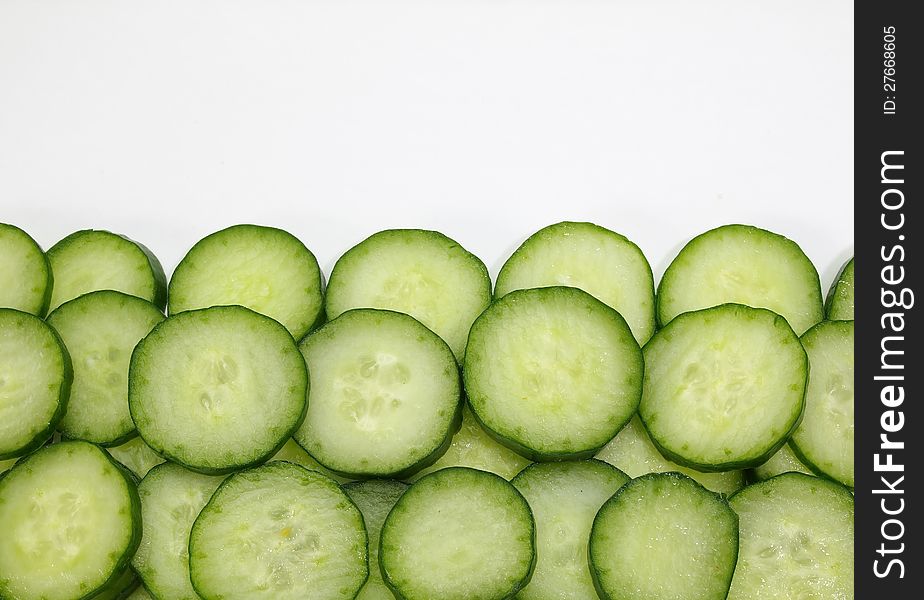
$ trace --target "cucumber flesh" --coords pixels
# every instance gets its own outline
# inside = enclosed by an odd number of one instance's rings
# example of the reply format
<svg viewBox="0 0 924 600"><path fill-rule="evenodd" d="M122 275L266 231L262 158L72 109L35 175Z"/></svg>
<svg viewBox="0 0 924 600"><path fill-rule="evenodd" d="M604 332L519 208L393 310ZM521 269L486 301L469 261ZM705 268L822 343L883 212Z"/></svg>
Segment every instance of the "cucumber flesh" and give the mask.
<svg viewBox="0 0 924 600"><path fill-rule="evenodd" d="M281 322L298 341L323 319L323 278L315 256L297 238L280 229L251 225L236 225L209 235L196 243L177 266L169 284L169 309L171 314L219 305L241 305Z"/></svg>
<svg viewBox="0 0 924 600"><path fill-rule="evenodd" d="M854 321L825 321L814 327L803 335L802 342L809 357L810 367L805 410L803 420L793 434L790 444L799 459L815 471L853 488L854 481Z"/></svg>
<svg viewBox="0 0 924 600"><path fill-rule="evenodd" d="M854 259L850 258L842 268L829 291L826 303L826 312L828 320L854 320Z"/></svg>
<svg viewBox="0 0 924 600"><path fill-rule="evenodd" d="M165 317L154 305L137 297L110 290L87 293L61 305L48 316L47 322L55 328L68 348L73 364L74 376L66 412L58 427L67 438L84 440L103 445L117 445L135 434L135 427L128 409L128 373L131 354L137 344Z"/></svg>
<svg viewBox="0 0 924 600"><path fill-rule="evenodd" d="M497 441L488 435L477 421L467 404L463 407L461 428L453 436L449 449L433 464L425 468L408 478L408 481L414 482L427 474L449 467L468 467L494 473L508 480L512 478L530 463L530 461Z"/></svg>
<svg viewBox="0 0 924 600"><path fill-rule="evenodd" d="M277 452L300 424L304 416L308 378L305 364L291 335L276 321L240 306L225 306L185 312L168 317L140 342L133 353L129 376L129 404L132 417L142 438L157 453L191 469L208 474L225 473L265 461Z"/></svg>
<svg viewBox="0 0 924 600"><path fill-rule="evenodd" d="M294 439L290 438L284 445L270 460L275 461L282 461L294 463L311 470L319 472L342 484L353 480L336 474L323 466L302 448Z"/></svg>
<svg viewBox="0 0 924 600"><path fill-rule="evenodd" d="M50 300L53 284L53 278L51 268L45 255L39 245L24 231L12 225L0 223L0 307L11 308L41 317L45 315Z"/></svg>
<svg viewBox="0 0 924 600"><path fill-rule="evenodd" d="M626 600L725 600L735 568L738 549L738 518L723 496L707 490L691 479L679 473L647 474L629 482L604 504L595 518L590 537L589 554L594 579L600 598Z"/></svg>
<svg viewBox="0 0 924 600"><path fill-rule="evenodd" d="M634 478L650 473L679 472L690 477L711 491L722 493L728 495L740 489L745 483L744 471L738 470L719 472L703 472L680 465L665 458L654 445L639 418L635 416L595 457L612 465Z"/></svg>
<svg viewBox="0 0 924 600"><path fill-rule="evenodd" d="M140 507L137 492L128 475L100 447L81 441L69 441L47 446L21 461L0 480L0 586L0 597L21 600L66 600L89 597L104 590L122 574L137 546L141 535Z"/></svg>
<svg viewBox="0 0 924 600"><path fill-rule="evenodd" d="M302 341L300 346L312 378L305 421L294 437L321 465L349 477L403 477L430 463L446 449L459 415L461 390L457 364L448 346L436 335L410 316L396 312L370 309L356 309L342 314Z"/></svg>
<svg viewBox="0 0 924 600"><path fill-rule="evenodd" d="M578 288L547 287L511 292L491 305L473 325L463 368L465 387L473 413L492 435L518 452L534 460L542 460L590 457L606 444L628 421L638 406L643 370L641 351L627 324L617 312Z"/></svg>
<svg viewBox="0 0 924 600"><path fill-rule="evenodd" d="M332 600L352 600L368 577L367 538L361 513L335 482L321 474L290 463L276 461L231 475L220 487L196 519L191 532L189 546L191 580L198 594L205 600L300 600L306 598L320 598Z"/></svg>
<svg viewBox="0 0 924 600"><path fill-rule="evenodd" d="M528 583L534 566L535 525L528 503L509 482L491 473L460 467L441 470L422 478L403 494L386 519L381 535L380 564L384 578L396 597L405 600L466 600L470 599L499 600L511 598Z"/></svg>
<svg viewBox="0 0 924 600"><path fill-rule="evenodd" d="M528 238L507 261L500 270L495 287L495 298L499 298L514 290L550 286L567 286L582 289L619 312L624 317L640 345L644 345L655 331L655 303L653 277L650 265L638 246L619 234L590 223L563 222L543 228Z"/></svg>
<svg viewBox="0 0 924 600"><path fill-rule="evenodd" d="M793 451L789 443L782 446L768 461L754 468L755 477L760 481L766 480L781 474L789 472L796 472L810 475L814 474L809 467L802 463Z"/></svg>
<svg viewBox="0 0 924 600"><path fill-rule="evenodd" d="M155 600L154 598L142 584L134 590L125 600Z"/></svg>
<svg viewBox="0 0 924 600"><path fill-rule="evenodd" d="M139 435L120 445L107 448L108 453L130 471L139 479L143 479L154 466L164 463L165 459L152 450Z"/></svg>
<svg viewBox="0 0 924 600"><path fill-rule="evenodd" d="M336 263L331 274L325 304L328 318L333 319L352 308L374 308L392 310L409 314L440 336L448 344L459 362L463 356L469 331L474 320L491 301L491 281L484 263L453 240L438 232L408 229L382 231L371 236L345 253Z"/></svg>
<svg viewBox="0 0 924 600"><path fill-rule="evenodd" d="M401 496L408 488L407 484L388 480L372 480L361 482L352 482L342 488L362 512L369 539L369 561L370 571L369 578L357 596L355 600L394 600L394 596L383 581L378 561L381 529L388 514Z"/></svg>
<svg viewBox="0 0 924 600"><path fill-rule="evenodd" d="M515 477L511 483L522 493L531 507L536 523L537 540L536 545L537 563L530 583L516 596L520 600L582 600L596 596L587 556L587 545L593 521L602 504L630 479L626 474L607 463L591 459L583 461L532 464Z"/></svg>
<svg viewBox="0 0 924 600"><path fill-rule="evenodd" d="M659 321L663 327L679 314L728 303L734 303L771 310L783 316L797 334L801 334L825 317L818 274L810 260L796 243L780 235L755 227L743 225L726 225L701 234L689 242L667 268L659 285L657 300Z"/></svg>
<svg viewBox="0 0 924 600"><path fill-rule="evenodd" d="M12 459L0 460L0 474L5 472L12 468L15 463L17 462L18 458L10 458Z"/></svg>
<svg viewBox="0 0 924 600"><path fill-rule="evenodd" d="M740 517L740 545L739 558L728 600L776 600L782 598L815 598L829 600L852 600L854 596L854 498L846 488L836 483L798 473L786 473L742 489L730 499L731 506Z"/></svg>
<svg viewBox="0 0 924 600"><path fill-rule="evenodd" d="M42 320L30 314L13 309L0 308L0 460L21 456L39 447L49 439L66 410L73 374L70 357L58 334Z"/></svg>
<svg viewBox="0 0 924 600"><path fill-rule="evenodd" d="M132 560L132 565L149 589L158 597L176 600L199 600L190 582L188 544L190 531L195 520L224 477L203 475L188 470L176 464L168 463L153 468L138 486L144 530L140 545Z"/></svg>
<svg viewBox="0 0 924 600"><path fill-rule="evenodd" d="M118 234L99 230L84 230L73 233L61 240L49 249L47 254L54 276L54 283L49 310L53 310L65 302L92 291L111 289L144 299L163 309L166 304L166 278L162 267L154 255L142 245Z"/></svg>
<svg viewBox="0 0 924 600"><path fill-rule="evenodd" d="M668 459L698 470L723 471L757 466L765 461L783 445L798 423L802 413L808 368L805 351L785 319L767 310L728 304L681 315L656 334L645 348L645 367L644 386L639 414L655 445Z"/></svg>

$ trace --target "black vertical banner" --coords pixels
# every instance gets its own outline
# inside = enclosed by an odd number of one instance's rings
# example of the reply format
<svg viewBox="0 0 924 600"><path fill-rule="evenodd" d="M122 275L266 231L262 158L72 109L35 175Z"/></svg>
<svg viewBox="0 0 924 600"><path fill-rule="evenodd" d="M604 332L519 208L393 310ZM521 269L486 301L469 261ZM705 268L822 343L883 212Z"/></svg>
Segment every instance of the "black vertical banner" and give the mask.
<svg viewBox="0 0 924 600"><path fill-rule="evenodd" d="M921 311L916 302L924 302L920 283L924 269L919 242L924 233L924 213L919 205L924 162L919 114L924 108L921 86L924 68L921 51L924 23L914 16L922 6L912 2L878 2L871 0L855 4L855 184L856 256L855 260L856 368L855 409L856 435L856 599L919 599L924 589L924 565L919 547L924 541L916 516L921 511L924 433L920 405L924 398L924 364L921 360Z"/></svg>

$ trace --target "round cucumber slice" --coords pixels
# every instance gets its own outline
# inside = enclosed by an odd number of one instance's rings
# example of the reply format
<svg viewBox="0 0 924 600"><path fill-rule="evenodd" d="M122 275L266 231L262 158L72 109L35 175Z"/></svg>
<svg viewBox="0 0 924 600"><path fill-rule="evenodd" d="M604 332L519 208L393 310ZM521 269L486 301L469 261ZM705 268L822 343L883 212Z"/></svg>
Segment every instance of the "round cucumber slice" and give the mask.
<svg viewBox="0 0 924 600"><path fill-rule="evenodd" d="M563 222L543 228L529 237L514 253L501 268L495 286L495 298L499 298L514 290L552 286L567 286L582 289L616 310L625 318L639 344L644 345L655 331L655 305L653 276L649 263L638 246L620 234L590 223Z"/></svg>
<svg viewBox="0 0 924 600"><path fill-rule="evenodd" d="M225 473L265 461L278 451L301 423L305 413L308 378L305 363L291 335L276 321L240 306L226 306L184 312L168 317L137 345L132 357L129 376L129 404L132 417L142 438L157 453L189 468L207 474Z"/></svg>
<svg viewBox="0 0 924 600"><path fill-rule="evenodd" d="M723 226L699 235L689 242L667 268L658 287L657 303L659 321L663 327L679 314L728 303L735 303L772 310L785 318L798 335L825 318L819 278L815 267L796 243L780 235L751 226L734 224Z"/></svg>
<svg viewBox="0 0 924 600"><path fill-rule="evenodd" d="M323 277L315 257L296 237L280 229L254 225L236 225L214 233L197 242L178 265L171 278L169 288L169 312L173 314L188 310L221 305L241 305L273 318L283 324L297 341L323 320Z"/></svg>
<svg viewBox="0 0 924 600"><path fill-rule="evenodd" d="M49 310L53 310L65 302L92 291L109 289L144 298L162 310L166 304L166 279L162 266L155 256L143 245L118 234L100 230L82 230L65 237L49 249L47 254L54 276L54 283Z"/></svg>
<svg viewBox="0 0 924 600"><path fill-rule="evenodd" d="M457 364L448 346L436 335L410 316L396 312L370 309L357 309L346 312L303 340L300 346L312 378L307 414L303 424L293 437L322 465L347 477L403 477L434 461L449 445L450 437L459 417L461 390Z"/></svg>
<svg viewBox="0 0 924 600"><path fill-rule="evenodd" d="M387 309L411 315L441 337L449 345L457 359L461 361L470 327L475 319L491 301L491 281L484 263L453 240L435 231L407 229L382 231L371 236L345 253L336 263L331 274L325 305L328 318L333 319L350 309L361 308Z"/></svg>
<svg viewBox="0 0 924 600"><path fill-rule="evenodd" d="M826 302L826 315L829 320L854 320L854 259L852 258L844 264L830 289Z"/></svg>
<svg viewBox="0 0 924 600"><path fill-rule="evenodd" d="M537 563L530 583L516 596L520 600L582 600L596 596L588 561L587 546L593 521L602 504L630 479L625 473L606 463L592 459L583 461L536 463L523 470L511 482L528 501L536 522L537 540Z"/></svg>
<svg viewBox="0 0 924 600"><path fill-rule="evenodd" d="M639 414L654 443L664 456L687 467L710 471L724 471L757 466L765 461L784 444L799 422L803 410L808 362L801 344L786 320L771 311L732 304L682 314L656 334L644 349L645 367L644 384Z"/></svg>
<svg viewBox="0 0 924 600"><path fill-rule="evenodd" d="M290 463L274 462L232 475L220 486L196 519L190 535L189 547L191 580L198 594L205 600L297 600L313 598L352 600L368 578L367 537L361 513L335 482L321 474Z"/></svg>
<svg viewBox="0 0 924 600"><path fill-rule="evenodd" d="M810 367L804 416L800 424L793 434L790 444L799 459L815 471L853 488L854 483L854 321L826 321L817 325L804 334L801 339L809 358Z"/></svg>
<svg viewBox="0 0 924 600"><path fill-rule="evenodd" d="M53 282L52 270L48 261L40 246L24 231L12 225L0 223L0 307L12 308L41 317L46 313L52 292Z"/></svg>
<svg viewBox="0 0 924 600"><path fill-rule="evenodd" d="M21 461L0 480L0 575L0 597L21 600L68 600L91 597L107 589L121 577L141 538L140 504L137 492L128 474L97 446L81 441L69 441L50 445L30 455Z"/></svg>
<svg viewBox="0 0 924 600"><path fill-rule="evenodd" d="M636 410L639 401L643 371L642 354L626 322L616 311L579 289L566 287L547 287L512 292L495 302L476 320L471 332L463 370L465 386L473 413L492 435L518 452L534 460L589 458L615 436Z"/></svg>
<svg viewBox="0 0 924 600"><path fill-rule="evenodd" d="M109 290L85 294L58 307L47 317L47 322L55 328L67 346L73 363L74 375L67 410L59 425L60 431L68 438L85 440L103 445L117 445L135 434L135 427L128 409L128 372L131 355L138 342L150 332L153 327L164 319L164 315L153 304L137 297Z"/></svg>
<svg viewBox="0 0 924 600"><path fill-rule="evenodd" d="M589 553L593 577L600 598L607 600L725 600L736 564L738 549L738 518L723 496L707 490L690 478L678 473L658 473L645 475L629 482L604 504L594 520L590 536Z"/></svg>
<svg viewBox="0 0 924 600"><path fill-rule="evenodd" d="M13 309L0 308L0 460L21 456L41 446L50 438L66 409L73 375L70 357L59 335L42 320L30 314Z"/></svg>
<svg viewBox="0 0 924 600"><path fill-rule="evenodd" d="M474 598L486 600L502 600L514 597L529 581L535 562L535 525L527 501L510 483L494 474L462 467L444 469L423 477L403 494L386 519L381 533L380 564L385 581L399 600L468 600Z"/></svg>
<svg viewBox="0 0 924 600"><path fill-rule="evenodd" d="M740 517L740 542L739 559L727 600L777 600L781 598L823 598L827 600L852 600L854 595L854 500L849 491L839 484L799 473L786 473L743 489L730 498L730 505Z"/></svg>

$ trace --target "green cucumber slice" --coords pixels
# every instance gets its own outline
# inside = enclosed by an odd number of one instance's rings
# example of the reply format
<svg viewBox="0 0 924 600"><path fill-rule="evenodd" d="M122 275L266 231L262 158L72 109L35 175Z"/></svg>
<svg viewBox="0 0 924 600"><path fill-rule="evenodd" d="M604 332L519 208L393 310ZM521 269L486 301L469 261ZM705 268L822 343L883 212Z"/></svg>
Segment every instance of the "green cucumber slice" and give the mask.
<svg viewBox="0 0 924 600"><path fill-rule="evenodd" d="M66 600L89 597L105 590L122 576L141 538L140 504L137 492L128 474L97 446L81 441L68 441L47 446L18 462L0 481L0 588L0 597L21 600Z"/></svg>
<svg viewBox="0 0 924 600"><path fill-rule="evenodd" d="M738 518L723 496L707 490L690 478L678 473L655 473L631 480L603 505L593 522L589 545L591 568L599 596L604 600L725 600L735 569L738 550Z"/></svg>
<svg viewBox="0 0 924 600"><path fill-rule="evenodd" d="M0 223L0 307L11 308L43 317L47 310L53 287L53 277L49 262L41 248L26 232L12 225Z"/></svg>
<svg viewBox="0 0 924 600"><path fill-rule="evenodd" d="M308 378L305 363L291 335L276 321L240 306L226 306L184 312L169 317L158 325L137 346L132 356L129 377L129 405L132 417L142 438L155 452L188 468L207 474L221 474L263 462L276 453L301 423L305 413Z"/></svg>
<svg viewBox="0 0 924 600"><path fill-rule="evenodd" d="M829 291L826 302L826 314L828 320L854 320L854 261L852 257L844 264Z"/></svg>
<svg viewBox="0 0 924 600"><path fill-rule="evenodd" d="M106 448L110 455L135 475L139 480L145 477L154 466L164 463L165 459L151 449L139 435L120 445Z"/></svg>
<svg viewBox="0 0 924 600"><path fill-rule="evenodd" d="M709 490L728 495L741 488L745 482L744 471L738 470L719 472L703 472L680 465L665 458L656 448L637 415L594 457L612 465L634 478L650 473L679 472L692 478Z"/></svg>
<svg viewBox="0 0 924 600"><path fill-rule="evenodd" d="M140 585L140 581L136 574L130 567L125 567L122 572L101 591L93 596L91 600L122 600L130 596Z"/></svg>
<svg viewBox="0 0 924 600"><path fill-rule="evenodd" d="M128 409L128 372L131 355L138 342L150 332L153 327L164 319L164 315L153 304L137 297L109 290L88 293L61 305L48 316L47 322L55 328L68 348L73 363L74 375L67 410L59 425L60 431L69 438L85 440L102 445L118 445L135 434L135 427Z"/></svg>
<svg viewBox="0 0 924 600"><path fill-rule="evenodd" d="M791 472L797 472L810 475L814 474L809 467L802 463L793 451L789 443L787 443L780 448L768 461L754 468L754 473L758 481L763 481L784 473Z"/></svg>
<svg viewBox="0 0 924 600"><path fill-rule="evenodd" d="M44 444L51 436L66 410L73 373L70 357L64 344L56 332L44 322L31 314L8 308L0 308L0 460L22 456Z"/></svg>
<svg viewBox="0 0 924 600"><path fill-rule="evenodd" d="M798 473L786 473L745 488L731 497L730 504L740 518L740 545L739 558L728 600L777 600L781 598L815 598L829 600L853 600L854 593L854 500L847 488L827 480Z"/></svg>
<svg viewBox="0 0 924 600"><path fill-rule="evenodd" d="M831 478L852 488L854 484L854 328L853 321L826 321L817 325L804 334L801 339L809 358L810 370L806 395L806 405L803 420L793 434L790 444L797 457L814 471Z"/></svg>
<svg viewBox="0 0 924 600"><path fill-rule="evenodd" d="M735 303L772 310L785 318L798 335L823 319L824 311L818 274L811 262L796 243L780 235L751 226L734 224L720 227L697 236L686 245L668 267L658 287L658 318L663 327L679 314L728 303Z"/></svg>
<svg viewBox="0 0 924 600"><path fill-rule="evenodd" d="M382 231L371 236L345 253L336 263L331 274L325 304L328 318L333 319L350 309L361 308L387 309L409 314L436 333L449 345L457 359L461 361L470 327L475 319L491 301L491 282L484 263L453 240L435 231L407 229Z"/></svg>
<svg viewBox="0 0 924 600"><path fill-rule="evenodd" d="M535 525L527 501L509 482L494 474L462 467L441 470L421 478L403 494L386 519L381 535L379 560L384 580L399 600L502 600L513 598L529 581L535 562Z"/></svg>
<svg viewBox="0 0 924 600"><path fill-rule="evenodd" d="M638 246L620 234L590 223L562 222L541 229L528 238L505 263L498 274L494 295L499 298L514 290L550 286L567 286L582 289L619 312L624 317L640 345L644 345L655 331L655 302L653 276L649 263Z"/></svg>
<svg viewBox="0 0 924 600"><path fill-rule="evenodd" d="M724 471L757 466L764 462L784 444L799 422L803 410L808 362L801 344L786 320L771 311L732 304L682 314L657 333L645 347L645 377L639 414L654 443L664 456L687 467L709 471Z"/></svg>
<svg viewBox="0 0 924 600"><path fill-rule="evenodd" d="M144 582L145 586L158 597L176 600L200 600L190 583L188 546L190 531L194 521L223 480L222 476L208 476L190 471L176 464L166 463L153 468L138 485L144 530L140 544L132 560L132 565Z"/></svg>
<svg viewBox="0 0 924 600"><path fill-rule="evenodd" d="M516 596L520 600L582 600L596 596L588 560L587 545L594 519L601 506L630 479L625 473L607 463L591 460L533 464L522 471L511 482L528 501L536 522L536 550L537 560L535 570L529 584Z"/></svg>
<svg viewBox="0 0 924 600"><path fill-rule="evenodd" d="M616 311L579 289L566 287L547 287L515 291L494 302L475 322L471 332L463 370L465 386L473 413L489 432L499 440L530 459L541 460L590 457L606 444L628 421L638 406L643 372L642 353L626 322Z"/></svg>
<svg viewBox="0 0 924 600"><path fill-rule="evenodd" d="M369 539L369 559L370 571L369 578L357 596L357 600L394 600L394 596L383 581L379 565L379 546L381 530L387 516L403 493L408 489L408 485L400 482L387 480L371 480L360 482L355 482L342 486L345 492L362 512Z"/></svg>
<svg viewBox="0 0 924 600"><path fill-rule="evenodd" d="M109 289L118 291L147 300L162 310L166 304L166 279L162 266L154 255L144 245L117 234L100 230L82 230L65 237L48 250L47 255L55 279L49 309L53 310L65 302L92 291Z"/></svg>
<svg viewBox="0 0 924 600"><path fill-rule="evenodd" d="M169 310L171 314L219 305L241 305L273 318L283 324L297 341L323 320L323 277L315 257L296 237L280 229L254 225L236 225L211 234L196 243L178 265L171 278L169 288Z"/></svg>
<svg viewBox="0 0 924 600"><path fill-rule="evenodd" d="M445 342L413 318L403 313L371 309L355 309L342 314L303 340L300 346L312 378L307 414L303 424L293 437L323 466L347 477L404 477L433 462L449 446L451 433L458 423L461 391L457 363Z"/></svg>
<svg viewBox="0 0 924 600"><path fill-rule="evenodd" d="M368 577L367 537L361 513L335 482L321 474L290 463L274 461L230 476L218 489L198 516L192 528L189 545L191 579L197 593L205 600L300 600L306 598L322 598L326 600L353 600Z"/></svg>

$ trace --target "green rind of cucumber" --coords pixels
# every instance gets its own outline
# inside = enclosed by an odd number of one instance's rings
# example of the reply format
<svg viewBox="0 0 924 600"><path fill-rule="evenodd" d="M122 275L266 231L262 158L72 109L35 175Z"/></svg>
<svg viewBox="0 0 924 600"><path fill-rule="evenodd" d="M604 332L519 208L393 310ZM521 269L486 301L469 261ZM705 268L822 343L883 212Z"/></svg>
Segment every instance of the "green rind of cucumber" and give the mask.
<svg viewBox="0 0 924 600"><path fill-rule="evenodd" d="M854 320L854 260L852 256L840 269L827 295L825 306L826 318L830 320Z"/></svg>

